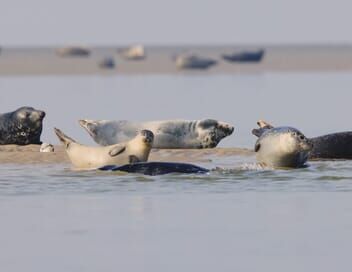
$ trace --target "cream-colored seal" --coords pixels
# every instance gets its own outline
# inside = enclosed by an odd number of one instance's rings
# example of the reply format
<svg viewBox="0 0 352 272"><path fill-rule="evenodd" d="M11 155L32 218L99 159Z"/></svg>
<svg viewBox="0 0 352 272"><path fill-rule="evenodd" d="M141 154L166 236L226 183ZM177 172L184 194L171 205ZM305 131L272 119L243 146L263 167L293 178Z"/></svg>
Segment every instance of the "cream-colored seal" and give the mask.
<svg viewBox="0 0 352 272"><path fill-rule="evenodd" d="M74 167L80 169L94 169L108 165L121 165L136 162L143 162L147 161L152 145L154 137L152 131L144 130L140 131L135 138L127 142L103 147L95 147L83 145L78 143L74 140L66 135L58 129L55 128L55 133L64 145L68 156Z"/></svg>

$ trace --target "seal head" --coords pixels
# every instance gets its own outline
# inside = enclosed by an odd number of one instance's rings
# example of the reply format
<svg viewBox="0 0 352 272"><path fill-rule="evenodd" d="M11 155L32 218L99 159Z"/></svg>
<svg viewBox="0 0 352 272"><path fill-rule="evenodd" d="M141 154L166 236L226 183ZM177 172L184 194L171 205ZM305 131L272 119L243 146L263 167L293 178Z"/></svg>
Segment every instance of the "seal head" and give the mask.
<svg viewBox="0 0 352 272"><path fill-rule="evenodd" d="M197 127L198 137L201 143L200 148L212 148L216 147L221 140L226 137L232 134L234 130L234 127L226 123L211 119L206 119L198 122Z"/></svg>
<svg viewBox="0 0 352 272"><path fill-rule="evenodd" d="M312 141L308 139L298 130L291 127L274 127L276 128L269 129L263 132L255 144L255 149L257 160L260 163L266 166L277 168L295 168L304 166L308 158L309 153L313 147Z"/></svg>
<svg viewBox="0 0 352 272"><path fill-rule="evenodd" d="M40 138L42 130L42 122L45 116L45 111L37 110L31 107L21 107L15 111L7 113L0 115L0 144L16 144L20 145L35 144L41 144Z"/></svg>

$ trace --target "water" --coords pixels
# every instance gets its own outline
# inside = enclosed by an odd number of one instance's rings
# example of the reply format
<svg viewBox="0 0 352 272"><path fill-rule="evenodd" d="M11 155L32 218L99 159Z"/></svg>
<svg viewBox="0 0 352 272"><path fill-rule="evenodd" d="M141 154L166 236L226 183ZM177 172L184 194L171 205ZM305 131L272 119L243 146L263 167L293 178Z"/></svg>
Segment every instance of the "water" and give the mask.
<svg viewBox="0 0 352 272"><path fill-rule="evenodd" d="M310 162L308 168L293 170L262 169L255 165L255 156L216 157L199 165L211 168L221 167L206 175L171 175L151 177L91 171L81 172L71 170L69 164L0 164L0 208L1 228L0 271L254 271L350 271L349 253L352 247L352 194L352 161L332 161ZM61 128L69 135L83 142L93 144L88 135L77 125L80 118L148 120L153 119L214 117L236 125L235 134L221 142L222 147L238 146L252 147L256 139L249 133L258 118L262 118L277 124L288 124L298 127L309 136L351 129L349 122L352 80L351 73L271 74L224 76L144 76L88 77L14 77L0 78L0 108L5 112L23 104L47 110L43 140L58 144L52 131L53 126Z"/></svg>

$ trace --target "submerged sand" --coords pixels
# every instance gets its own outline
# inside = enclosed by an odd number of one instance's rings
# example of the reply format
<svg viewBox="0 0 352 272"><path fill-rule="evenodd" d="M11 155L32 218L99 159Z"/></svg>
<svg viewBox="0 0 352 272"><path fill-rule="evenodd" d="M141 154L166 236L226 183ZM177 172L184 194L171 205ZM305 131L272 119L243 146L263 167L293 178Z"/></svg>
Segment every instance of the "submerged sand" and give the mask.
<svg viewBox="0 0 352 272"><path fill-rule="evenodd" d="M191 163L200 162L209 162L218 157L243 156L249 156L254 154L252 150L240 148L215 148L213 149L153 149L149 157L149 161L160 161L187 162ZM47 153L39 152L40 145L17 146L17 145L4 145L0 147L0 163L2 164L6 163L17 164L45 164L70 163L63 146L55 146L55 152Z"/></svg>

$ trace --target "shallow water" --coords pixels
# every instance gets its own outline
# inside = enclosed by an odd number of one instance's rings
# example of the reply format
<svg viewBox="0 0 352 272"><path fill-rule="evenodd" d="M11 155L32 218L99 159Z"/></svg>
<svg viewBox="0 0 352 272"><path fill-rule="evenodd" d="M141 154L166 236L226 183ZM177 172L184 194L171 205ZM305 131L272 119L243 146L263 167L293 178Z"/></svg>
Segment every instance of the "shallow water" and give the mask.
<svg viewBox="0 0 352 272"><path fill-rule="evenodd" d="M331 161L309 162L309 167L295 170L262 169L256 165L254 156L234 156L230 157L213 157L211 161L198 164L216 170L204 175L169 175L153 177L93 171L80 172L71 170L68 164L29 165L17 164L0 164L0 209L1 227L0 268L4 271L197 271L350 271L349 255L352 248L352 161ZM0 106L4 112L25 104L47 110L43 140L57 143L51 127L57 126L73 137L85 143L93 143L75 121L80 118L131 119L135 120L212 117L236 124L235 134L221 142L222 147L237 146L252 147L256 139L249 132L259 117L280 124L288 124L298 127L309 136L350 129L349 121L352 81L352 74L321 73L317 74L268 74L233 76L194 76L48 77L0 78Z"/></svg>

